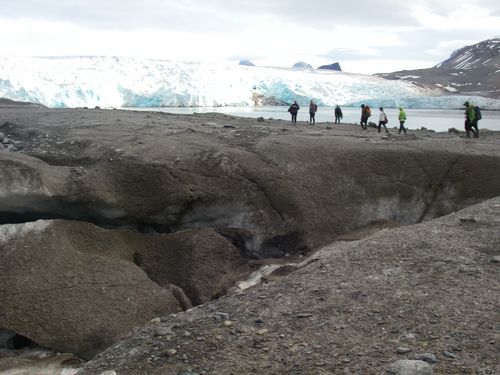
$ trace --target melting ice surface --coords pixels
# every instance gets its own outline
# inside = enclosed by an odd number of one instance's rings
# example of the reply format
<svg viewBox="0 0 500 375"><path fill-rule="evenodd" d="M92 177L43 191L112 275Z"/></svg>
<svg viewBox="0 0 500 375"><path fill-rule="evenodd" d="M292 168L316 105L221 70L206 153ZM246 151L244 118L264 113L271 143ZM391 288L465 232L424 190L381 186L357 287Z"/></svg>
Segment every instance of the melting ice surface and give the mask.
<svg viewBox="0 0 500 375"><path fill-rule="evenodd" d="M52 107L150 107L173 106L252 106L256 104L288 104L295 100L304 105L312 98L320 105L357 105L364 103L371 105L395 106L402 105L408 108L460 108L465 97L433 97L436 93L404 81L388 80L378 77L323 70L309 70L242 66L231 63L182 62L114 57L52 57L48 58L0 57L0 97L16 100L40 103ZM484 108L500 108L500 101L478 98L473 100Z"/></svg>

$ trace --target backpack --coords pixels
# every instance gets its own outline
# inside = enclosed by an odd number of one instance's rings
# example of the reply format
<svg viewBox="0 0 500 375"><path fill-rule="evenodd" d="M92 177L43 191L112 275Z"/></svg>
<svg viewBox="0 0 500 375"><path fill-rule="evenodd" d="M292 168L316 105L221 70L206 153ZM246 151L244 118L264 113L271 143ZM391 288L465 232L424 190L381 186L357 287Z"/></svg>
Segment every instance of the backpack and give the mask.
<svg viewBox="0 0 500 375"><path fill-rule="evenodd" d="M385 114L385 124L387 124L389 122L387 117Z"/></svg>
<svg viewBox="0 0 500 375"><path fill-rule="evenodd" d="M369 106L364 107L366 108L367 117L371 117L371 110Z"/></svg>
<svg viewBox="0 0 500 375"><path fill-rule="evenodd" d="M481 120L482 118L481 112L479 107L477 106L474 107L475 114L475 118L476 122L477 120Z"/></svg>

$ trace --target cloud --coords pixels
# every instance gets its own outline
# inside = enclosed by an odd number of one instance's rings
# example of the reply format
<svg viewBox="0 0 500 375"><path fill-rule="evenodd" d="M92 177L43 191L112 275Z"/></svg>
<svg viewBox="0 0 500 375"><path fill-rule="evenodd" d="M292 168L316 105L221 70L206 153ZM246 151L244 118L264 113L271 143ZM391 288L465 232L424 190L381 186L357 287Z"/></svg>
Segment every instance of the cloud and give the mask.
<svg viewBox="0 0 500 375"><path fill-rule="evenodd" d="M210 0L140 0L18 0L4 2L0 16L0 27L10 33L0 35L3 54L31 55L111 55L183 60L236 60L247 58L260 65L290 66L301 59L315 66L338 61L344 67L354 66L360 72L372 71L375 66L399 70L422 64L435 65L446 58L465 41L470 44L498 35L500 2L487 0L414 0L405 3L397 0L350 1L340 2L325 0L306 2L302 0Z"/></svg>
<svg viewBox="0 0 500 375"><path fill-rule="evenodd" d="M497 29L500 24L500 17L496 16L492 16L490 10L470 4L464 4L445 14L441 14L435 13L434 9L423 7L419 7L413 11L414 17L418 20L421 25L427 29L440 31L447 30L465 30L471 32L490 31L492 32Z"/></svg>
<svg viewBox="0 0 500 375"><path fill-rule="evenodd" d="M377 25L380 21L388 25L411 25L416 21L409 12L411 8L407 3L393 0L375 0L368 2L356 0L341 2L326 0L318 0L313 3L300 0L234 0L230 2L223 0L183 0L182 2L170 0L72 0L15 0L2 5L2 16L6 18L26 18L68 22L83 26L110 29L124 29L150 27L181 31L210 30L231 30L243 21L245 27L250 26L257 18L270 16L282 23L287 23L314 28L326 29L344 24L363 26Z"/></svg>

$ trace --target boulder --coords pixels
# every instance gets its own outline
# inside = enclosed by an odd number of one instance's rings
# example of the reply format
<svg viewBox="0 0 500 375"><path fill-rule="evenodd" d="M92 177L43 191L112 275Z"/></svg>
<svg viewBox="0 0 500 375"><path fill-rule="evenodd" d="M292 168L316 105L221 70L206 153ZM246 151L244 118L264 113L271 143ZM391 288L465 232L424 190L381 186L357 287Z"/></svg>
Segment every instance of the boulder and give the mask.
<svg viewBox="0 0 500 375"><path fill-rule="evenodd" d="M181 288L190 300L192 304L197 305L211 300L226 294L227 290L246 273L245 260L239 255L239 250L224 237L217 233L211 228L188 230L161 236L149 237L149 241L154 239L154 243L144 244L135 255L135 262L142 267L152 280L161 285L173 284Z"/></svg>
<svg viewBox="0 0 500 375"><path fill-rule="evenodd" d="M132 328L155 317L190 308L194 304L205 302L225 294L227 289L248 272L238 250L225 238L211 229L193 229L171 234L145 234L127 230L107 230L88 223L62 220L40 221L35 222L0 226L0 281L1 285L0 328L7 329L29 338L41 345L89 358L113 342Z"/></svg>
<svg viewBox="0 0 500 375"><path fill-rule="evenodd" d="M423 361L419 360L398 360L388 366L386 373L388 375L432 375L433 371L432 367L427 363Z"/></svg>
<svg viewBox="0 0 500 375"><path fill-rule="evenodd" d="M149 279L145 272L130 261L123 238L103 236L102 230L89 224L69 223L61 221L41 221L0 226L0 301L0 326L24 336L41 345L65 352L71 352L84 358L90 358L111 344L134 327L155 317L180 310L179 303L170 291L161 287Z"/></svg>

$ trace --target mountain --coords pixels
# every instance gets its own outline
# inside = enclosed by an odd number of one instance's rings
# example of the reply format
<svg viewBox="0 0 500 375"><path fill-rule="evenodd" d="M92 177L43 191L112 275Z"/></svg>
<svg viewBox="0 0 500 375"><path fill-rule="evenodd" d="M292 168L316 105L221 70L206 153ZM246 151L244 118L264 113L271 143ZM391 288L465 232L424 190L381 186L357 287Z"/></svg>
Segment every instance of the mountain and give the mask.
<svg viewBox="0 0 500 375"><path fill-rule="evenodd" d="M255 64L249 60L240 60L239 65L248 66L255 66Z"/></svg>
<svg viewBox="0 0 500 375"><path fill-rule="evenodd" d="M306 69L311 69L312 71L313 67L310 64L303 62L298 62L293 65L293 68Z"/></svg>
<svg viewBox="0 0 500 375"><path fill-rule="evenodd" d="M342 71L342 70L339 63L337 62L327 65L323 65L317 68L320 69L331 70L338 71Z"/></svg>
<svg viewBox="0 0 500 375"><path fill-rule="evenodd" d="M373 106L393 107L402 105L408 108L456 108L471 97L445 96L434 85L431 89L402 80L389 80L379 77L324 70L287 68L240 66L230 62L220 63L187 62L116 57L88 56L84 57L0 57L0 97L20 101L36 103L55 108L74 107L105 108L128 107L193 107L274 105L288 105L296 99L300 105L307 105L312 98L321 106L330 105L358 106L363 103ZM485 108L500 108L500 100L482 98L473 101Z"/></svg>
<svg viewBox="0 0 500 375"><path fill-rule="evenodd" d="M445 93L476 95L499 99L500 97L500 38L495 38L478 43L474 45L464 47L458 50L454 51L448 59L431 68L414 70L406 70L390 73L376 74L378 76L391 80L403 80L411 82L418 85L430 88L439 88Z"/></svg>

